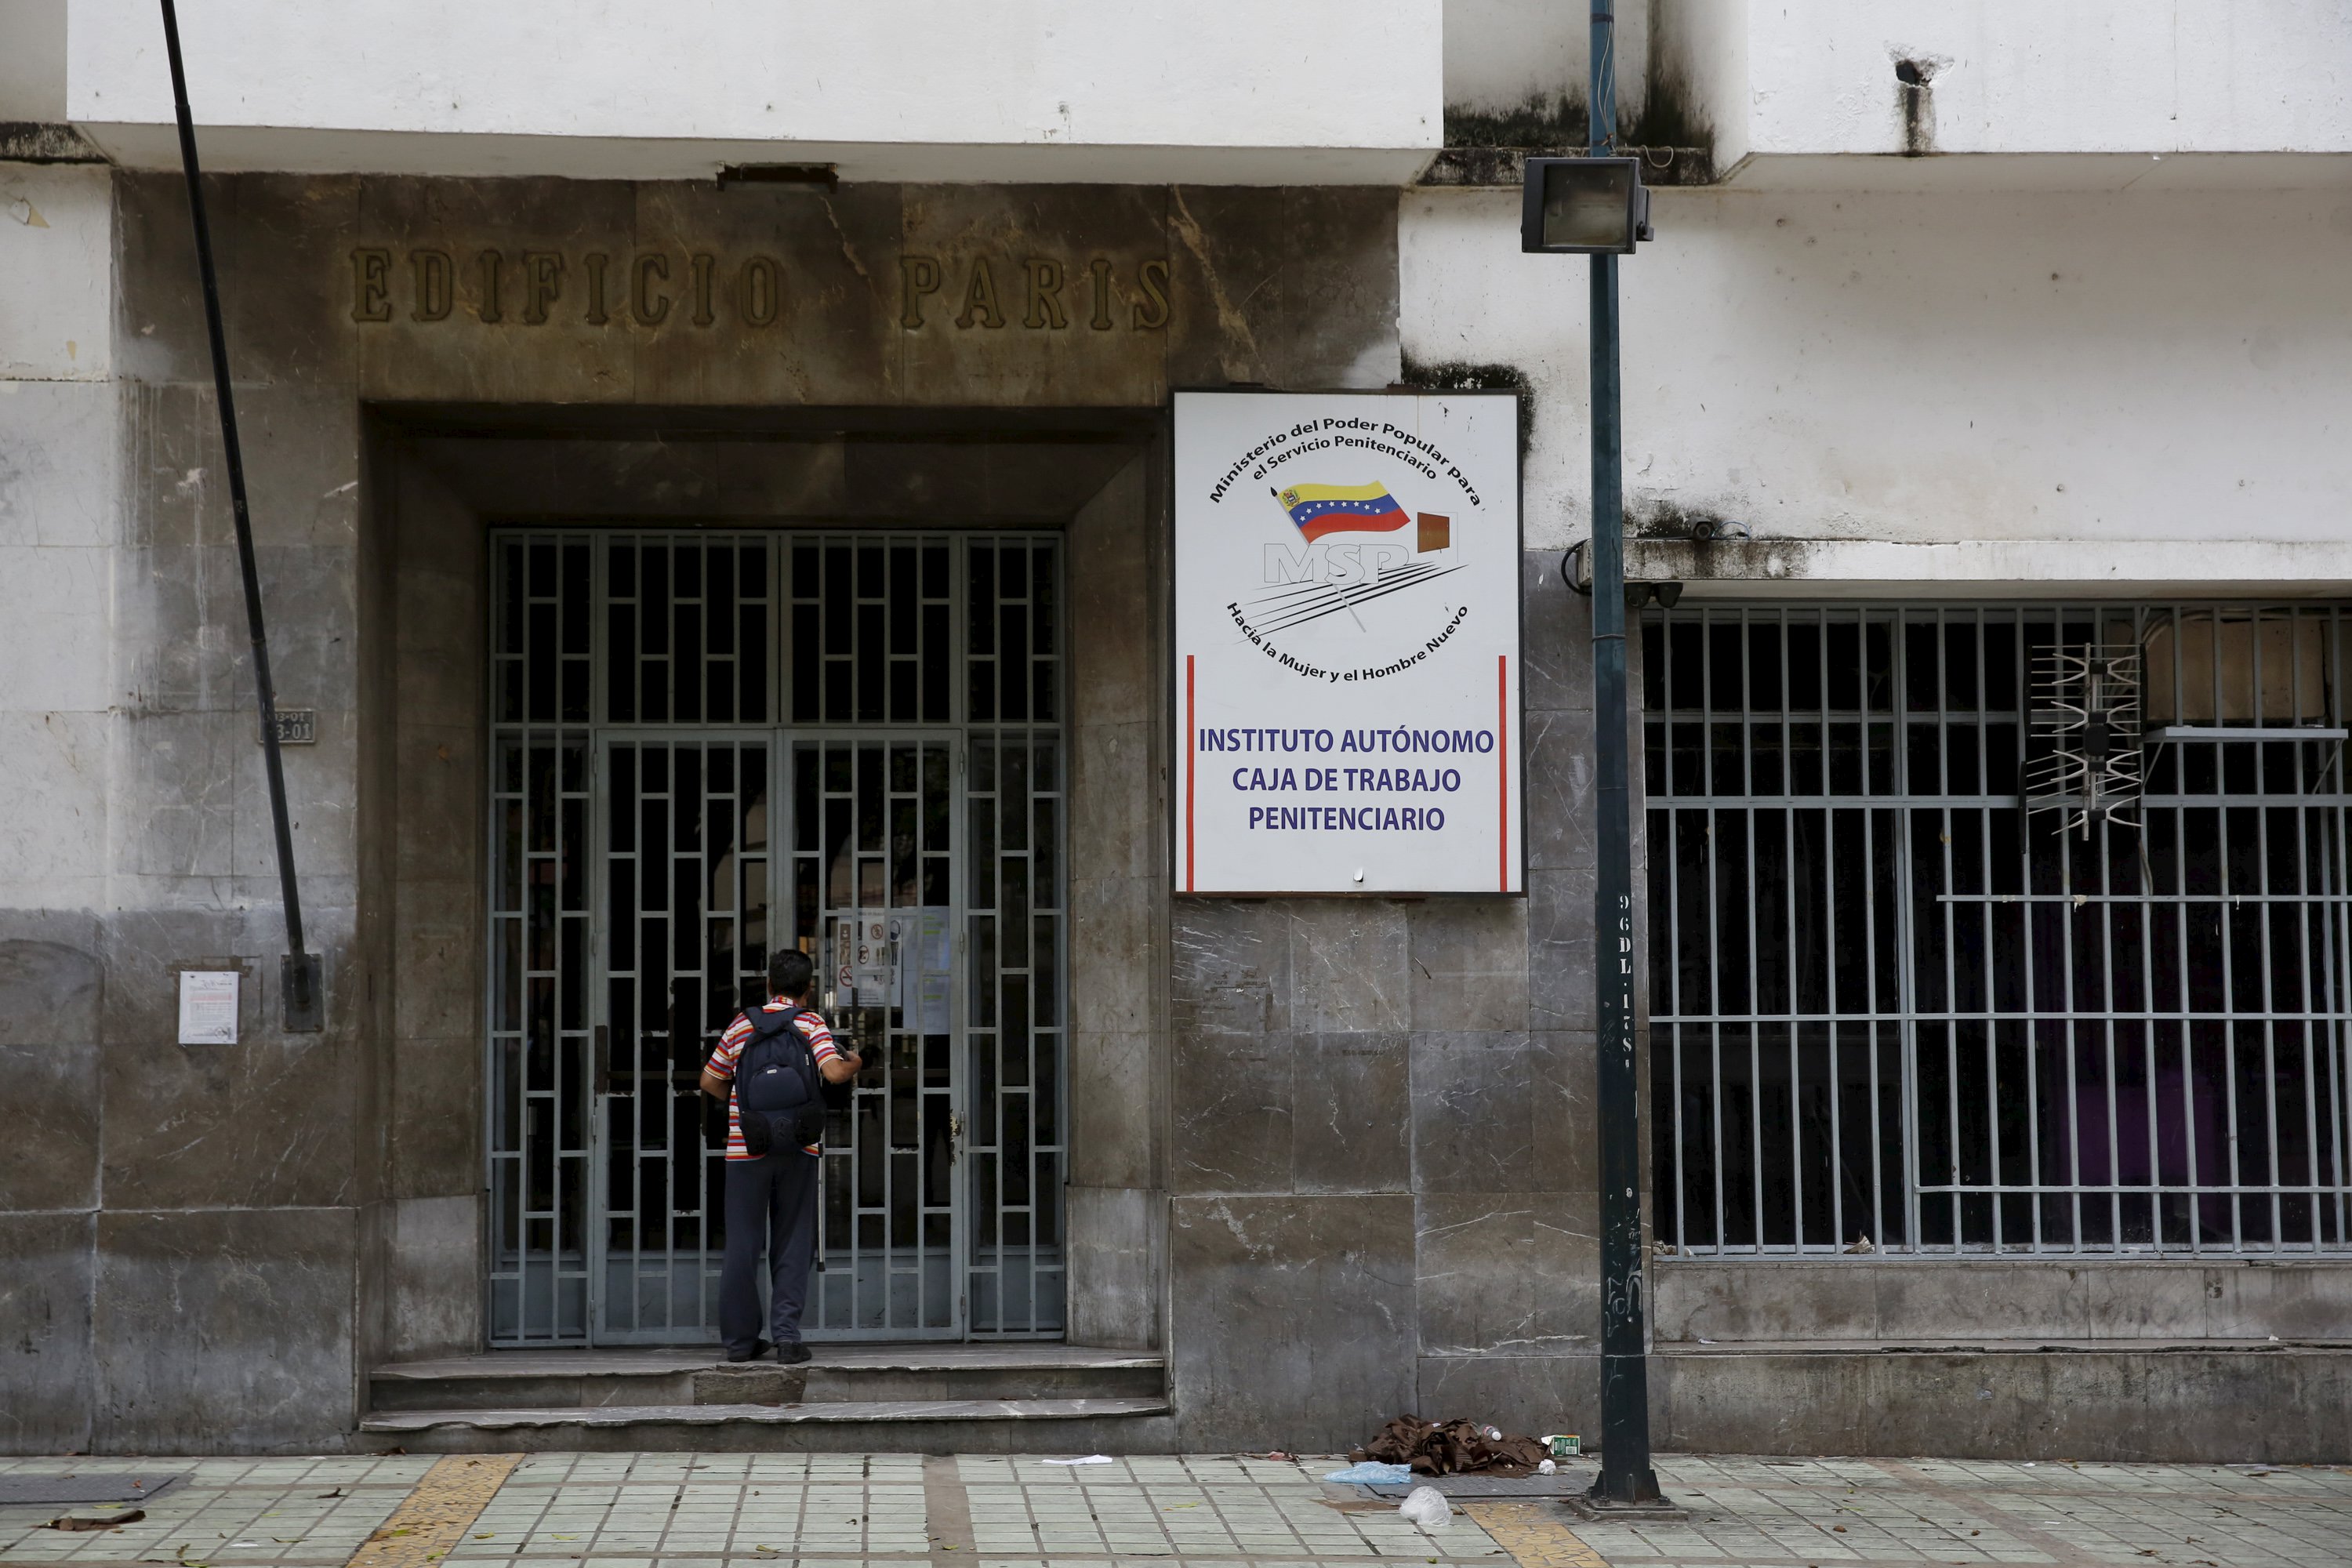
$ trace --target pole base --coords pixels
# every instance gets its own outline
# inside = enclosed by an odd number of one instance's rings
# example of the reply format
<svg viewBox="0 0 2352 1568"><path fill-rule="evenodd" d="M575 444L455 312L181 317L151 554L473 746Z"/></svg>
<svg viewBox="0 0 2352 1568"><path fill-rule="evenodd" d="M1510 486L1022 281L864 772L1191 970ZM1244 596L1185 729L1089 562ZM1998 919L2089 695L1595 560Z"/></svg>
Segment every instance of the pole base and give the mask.
<svg viewBox="0 0 2352 1568"><path fill-rule="evenodd" d="M1588 1493L1570 1493L1562 1500L1580 1519L1598 1522L1685 1522L1691 1517L1689 1510L1662 1497L1640 1503L1618 1503L1598 1499Z"/></svg>

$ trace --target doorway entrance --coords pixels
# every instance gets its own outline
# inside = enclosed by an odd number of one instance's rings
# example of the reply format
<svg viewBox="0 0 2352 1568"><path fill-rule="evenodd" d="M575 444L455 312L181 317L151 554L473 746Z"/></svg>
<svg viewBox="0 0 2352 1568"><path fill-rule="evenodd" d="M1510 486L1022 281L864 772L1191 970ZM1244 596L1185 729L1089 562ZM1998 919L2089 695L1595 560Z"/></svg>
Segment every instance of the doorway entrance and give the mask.
<svg viewBox="0 0 2352 1568"><path fill-rule="evenodd" d="M818 959L823 1006L870 1063L825 1134L817 1265L805 1326L812 1340L1054 1336L1063 1329L1062 683L1057 536L525 530L495 537L489 1017L492 1343L696 1343L714 1339L723 1228L724 1111L696 1089L701 1063L737 1009L759 996L770 952L797 946Z"/></svg>

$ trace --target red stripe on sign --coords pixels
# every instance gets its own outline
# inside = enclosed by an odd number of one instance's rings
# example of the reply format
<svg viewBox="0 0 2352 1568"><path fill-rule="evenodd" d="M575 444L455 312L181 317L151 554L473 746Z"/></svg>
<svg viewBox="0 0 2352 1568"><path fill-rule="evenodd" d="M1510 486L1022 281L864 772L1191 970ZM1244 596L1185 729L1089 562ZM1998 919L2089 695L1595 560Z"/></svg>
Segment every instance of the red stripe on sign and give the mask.
<svg viewBox="0 0 2352 1568"><path fill-rule="evenodd" d="M1509 858L1509 813L1507 725L1507 656L1498 656L1498 710L1497 752L1500 813L1498 816L1498 868L1500 891L1510 891Z"/></svg>
<svg viewBox="0 0 2352 1568"><path fill-rule="evenodd" d="M1187 742L1185 824L1185 891L1192 891L1194 887L1194 828L1195 759L1197 742L1194 695L1195 656L1186 655L1186 698Z"/></svg>

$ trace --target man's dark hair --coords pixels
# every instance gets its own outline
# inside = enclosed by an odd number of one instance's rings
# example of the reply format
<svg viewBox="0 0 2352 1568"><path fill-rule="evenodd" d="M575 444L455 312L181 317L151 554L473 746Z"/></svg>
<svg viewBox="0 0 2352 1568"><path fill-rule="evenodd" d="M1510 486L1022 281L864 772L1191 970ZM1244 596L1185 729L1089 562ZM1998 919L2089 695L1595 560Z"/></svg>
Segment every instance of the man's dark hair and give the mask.
<svg viewBox="0 0 2352 1568"><path fill-rule="evenodd" d="M814 973L814 963L809 955L797 950L786 949L772 953L766 970L771 994L798 998L804 996L810 986Z"/></svg>

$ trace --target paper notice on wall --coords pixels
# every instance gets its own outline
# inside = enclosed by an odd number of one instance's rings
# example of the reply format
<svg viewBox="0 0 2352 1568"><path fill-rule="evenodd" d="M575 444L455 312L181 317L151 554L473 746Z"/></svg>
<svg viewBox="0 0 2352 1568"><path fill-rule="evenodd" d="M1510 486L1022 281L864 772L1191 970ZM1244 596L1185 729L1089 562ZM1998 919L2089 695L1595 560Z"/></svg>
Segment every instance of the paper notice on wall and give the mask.
<svg viewBox="0 0 2352 1568"><path fill-rule="evenodd" d="M952 926L951 910L941 905L892 910L891 922L897 963L897 1005L901 1008L901 1028L925 1035L948 1033L951 1026Z"/></svg>
<svg viewBox="0 0 2352 1568"><path fill-rule="evenodd" d="M895 979L891 948L890 910L878 909L840 913L835 917L832 977L836 1007L886 1006L895 1000Z"/></svg>
<svg viewBox="0 0 2352 1568"><path fill-rule="evenodd" d="M233 1045L238 1042L240 974L236 971L219 972L186 971L180 972L178 1039L179 1045Z"/></svg>

